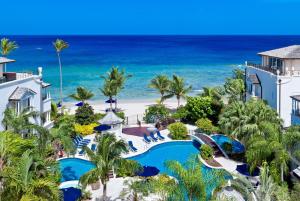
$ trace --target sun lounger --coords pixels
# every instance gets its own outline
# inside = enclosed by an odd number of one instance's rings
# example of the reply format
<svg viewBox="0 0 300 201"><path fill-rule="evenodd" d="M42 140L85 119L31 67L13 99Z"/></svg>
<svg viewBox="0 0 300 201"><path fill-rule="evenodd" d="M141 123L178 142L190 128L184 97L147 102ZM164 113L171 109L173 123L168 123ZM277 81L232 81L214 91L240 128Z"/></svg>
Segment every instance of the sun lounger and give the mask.
<svg viewBox="0 0 300 201"><path fill-rule="evenodd" d="M149 144L151 141L146 134L144 134L143 139L145 142Z"/></svg>
<svg viewBox="0 0 300 201"><path fill-rule="evenodd" d="M90 142L92 140L88 139L83 139L83 137L79 135L80 136L76 136L78 137L80 141L86 142Z"/></svg>
<svg viewBox="0 0 300 201"><path fill-rule="evenodd" d="M83 155L85 152L85 150L83 148L79 153L79 155Z"/></svg>
<svg viewBox="0 0 300 201"><path fill-rule="evenodd" d="M160 140L164 140L165 139L161 134L159 130L157 132L157 136Z"/></svg>
<svg viewBox="0 0 300 201"><path fill-rule="evenodd" d="M92 144L91 149L93 152L96 150L96 144Z"/></svg>
<svg viewBox="0 0 300 201"><path fill-rule="evenodd" d="M135 148L132 142L133 141L128 141L129 148L133 151L136 152L137 150L137 148Z"/></svg>
<svg viewBox="0 0 300 201"><path fill-rule="evenodd" d="M152 140L152 141L157 142L158 139L154 136L153 131L152 133L151 131L150 136Z"/></svg>

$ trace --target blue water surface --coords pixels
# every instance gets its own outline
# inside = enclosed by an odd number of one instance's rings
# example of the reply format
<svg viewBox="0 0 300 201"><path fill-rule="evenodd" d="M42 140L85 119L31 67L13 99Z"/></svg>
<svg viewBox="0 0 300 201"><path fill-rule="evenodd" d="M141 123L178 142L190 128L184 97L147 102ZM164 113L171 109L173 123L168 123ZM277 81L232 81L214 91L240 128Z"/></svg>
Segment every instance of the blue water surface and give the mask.
<svg viewBox="0 0 300 201"><path fill-rule="evenodd" d="M68 96L73 93L77 86L83 86L87 87L95 93L94 100L104 99L98 88L103 84L100 78L113 65L125 68L127 72L134 76L127 81L125 88L121 93L119 99L139 99L158 98L159 96L154 90L148 88L148 83L155 75L163 73L169 76L176 74L184 77L187 83L193 85L194 90L191 94L196 94L204 86L214 86L222 84L227 76L231 76L231 70L238 65L242 65L247 61L261 62L256 53L263 51L294 44L300 44L300 36L202 36L138 36L133 36L5 36L17 42L19 46L17 50L8 55L17 61L7 66L8 71L36 71L37 66L42 66L44 70L44 80L52 84L51 89L53 98L57 99L59 95L59 72L57 58L52 42L57 38L61 38L69 43L70 47L64 50L61 54L63 69L63 76L64 96L66 101L70 100Z"/></svg>
<svg viewBox="0 0 300 201"><path fill-rule="evenodd" d="M220 135L215 135L211 136L220 147L222 148L224 143L226 142L232 144L232 149L233 153L241 153L245 152L245 148L243 144L240 142L236 140L232 139L227 136L219 134Z"/></svg>
<svg viewBox="0 0 300 201"><path fill-rule="evenodd" d="M81 176L95 167L95 165L89 161L77 158L66 158L68 159L63 159L59 160L59 165L62 177L61 178L61 182L69 181L74 180L79 180L79 179Z"/></svg>

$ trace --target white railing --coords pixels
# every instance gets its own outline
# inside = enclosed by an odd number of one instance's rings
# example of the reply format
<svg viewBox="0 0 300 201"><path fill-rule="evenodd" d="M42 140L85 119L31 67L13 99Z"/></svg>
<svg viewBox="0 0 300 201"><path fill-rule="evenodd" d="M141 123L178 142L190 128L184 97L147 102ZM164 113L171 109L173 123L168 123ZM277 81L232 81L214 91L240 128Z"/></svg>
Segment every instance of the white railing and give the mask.
<svg viewBox="0 0 300 201"><path fill-rule="evenodd" d="M34 75L31 73L16 73L16 80L25 79L30 77Z"/></svg>

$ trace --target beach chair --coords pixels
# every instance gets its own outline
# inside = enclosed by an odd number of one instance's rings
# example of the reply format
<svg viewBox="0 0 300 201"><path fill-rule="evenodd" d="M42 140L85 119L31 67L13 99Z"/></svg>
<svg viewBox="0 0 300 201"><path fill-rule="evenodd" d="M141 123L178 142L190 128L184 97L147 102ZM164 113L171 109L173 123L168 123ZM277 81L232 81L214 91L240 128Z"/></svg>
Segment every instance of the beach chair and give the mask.
<svg viewBox="0 0 300 201"><path fill-rule="evenodd" d="M133 141L128 141L129 148L133 151L136 152L137 150L137 148L135 148L132 142Z"/></svg>
<svg viewBox="0 0 300 201"><path fill-rule="evenodd" d="M159 130L157 132L157 137L161 140L165 140L165 139L161 134Z"/></svg>
<svg viewBox="0 0 300 201"><path fill-rule="evenodd" d="M83 148L79 153L80 157L81 156L85 153L85 150Z"/></svg>
<svg viewBox="0 0 300 201"><path fill-rule="evenodd" d="M88 139L83 139L83 137L79 135L78 136L79 140L85 142L90 142L92 140Z"/></svg>
<svg viewBox="0 0 300 201"><path fill-rule="evenodd" d="M151 141L146 134L144 134L143 139L148 145Z"/></svg>
<svg viewBox="0 0 300 201"><path fill-rule="evenodd" d="M157 142L158 140L154 135L152 131L150 134L150 136L152 140L152 141Z"/></svg>
<svg viewBox="0 0 300 201"><path fill-rule="evenodd" d="M96 151L96 144L92 144L91 149L93 152Z"/></svg>

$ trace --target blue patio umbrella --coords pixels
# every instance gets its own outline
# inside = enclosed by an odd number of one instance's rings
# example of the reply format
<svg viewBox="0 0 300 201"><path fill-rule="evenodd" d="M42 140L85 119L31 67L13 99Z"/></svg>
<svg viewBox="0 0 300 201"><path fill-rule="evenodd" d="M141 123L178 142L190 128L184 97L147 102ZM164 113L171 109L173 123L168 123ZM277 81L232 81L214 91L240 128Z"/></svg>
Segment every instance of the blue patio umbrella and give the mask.
<svg viewBox="0 0 300 201"><path fill-rule="evenodd" d="M104 131L111 129L111 126L105 124L101 124L103 125L100 125L96 127L94 127L94 130L97 131L101 132Z"/></svg>
<svg viewBox="0 0 300 201"><path fill-rule="evenodd" d="M138 176L145 177L149 177L154 176L158 174L159 174L160 170L157 168L153 166L143 166L143 170L137 173L136 175Z"/></svg>
<svg viewBox="0 0 300 201"><path fill-rule="evenodd" d="M79 103L76 104L74 105L80 107L83 106L83 102L77 102Z"/></svg>
<svg viewBox="0 0 300 201"><path fill-rule="evenodd" d="M62 193L63 191L64 201L77 201L81 196L81 190L76 188L71 187L69 188L61 189Z"/></svg>
<svg viewBox="0 0 300 201"><path fill-rule="evenodd" d="M115 99L108 99L108 100L104 102L106 103L116 103L118 101Z"/></svg>
<svg viewBox="0 0 300 201"><path fill-rule="evenodd" d="M245 164L237 165L237 166L236 170L240 173L246 176L258 176L260 172L261 171L257 168L255 168L253 172L250 174L250 171L249 173L250 168L248 164L244 163Z"/></svg>

